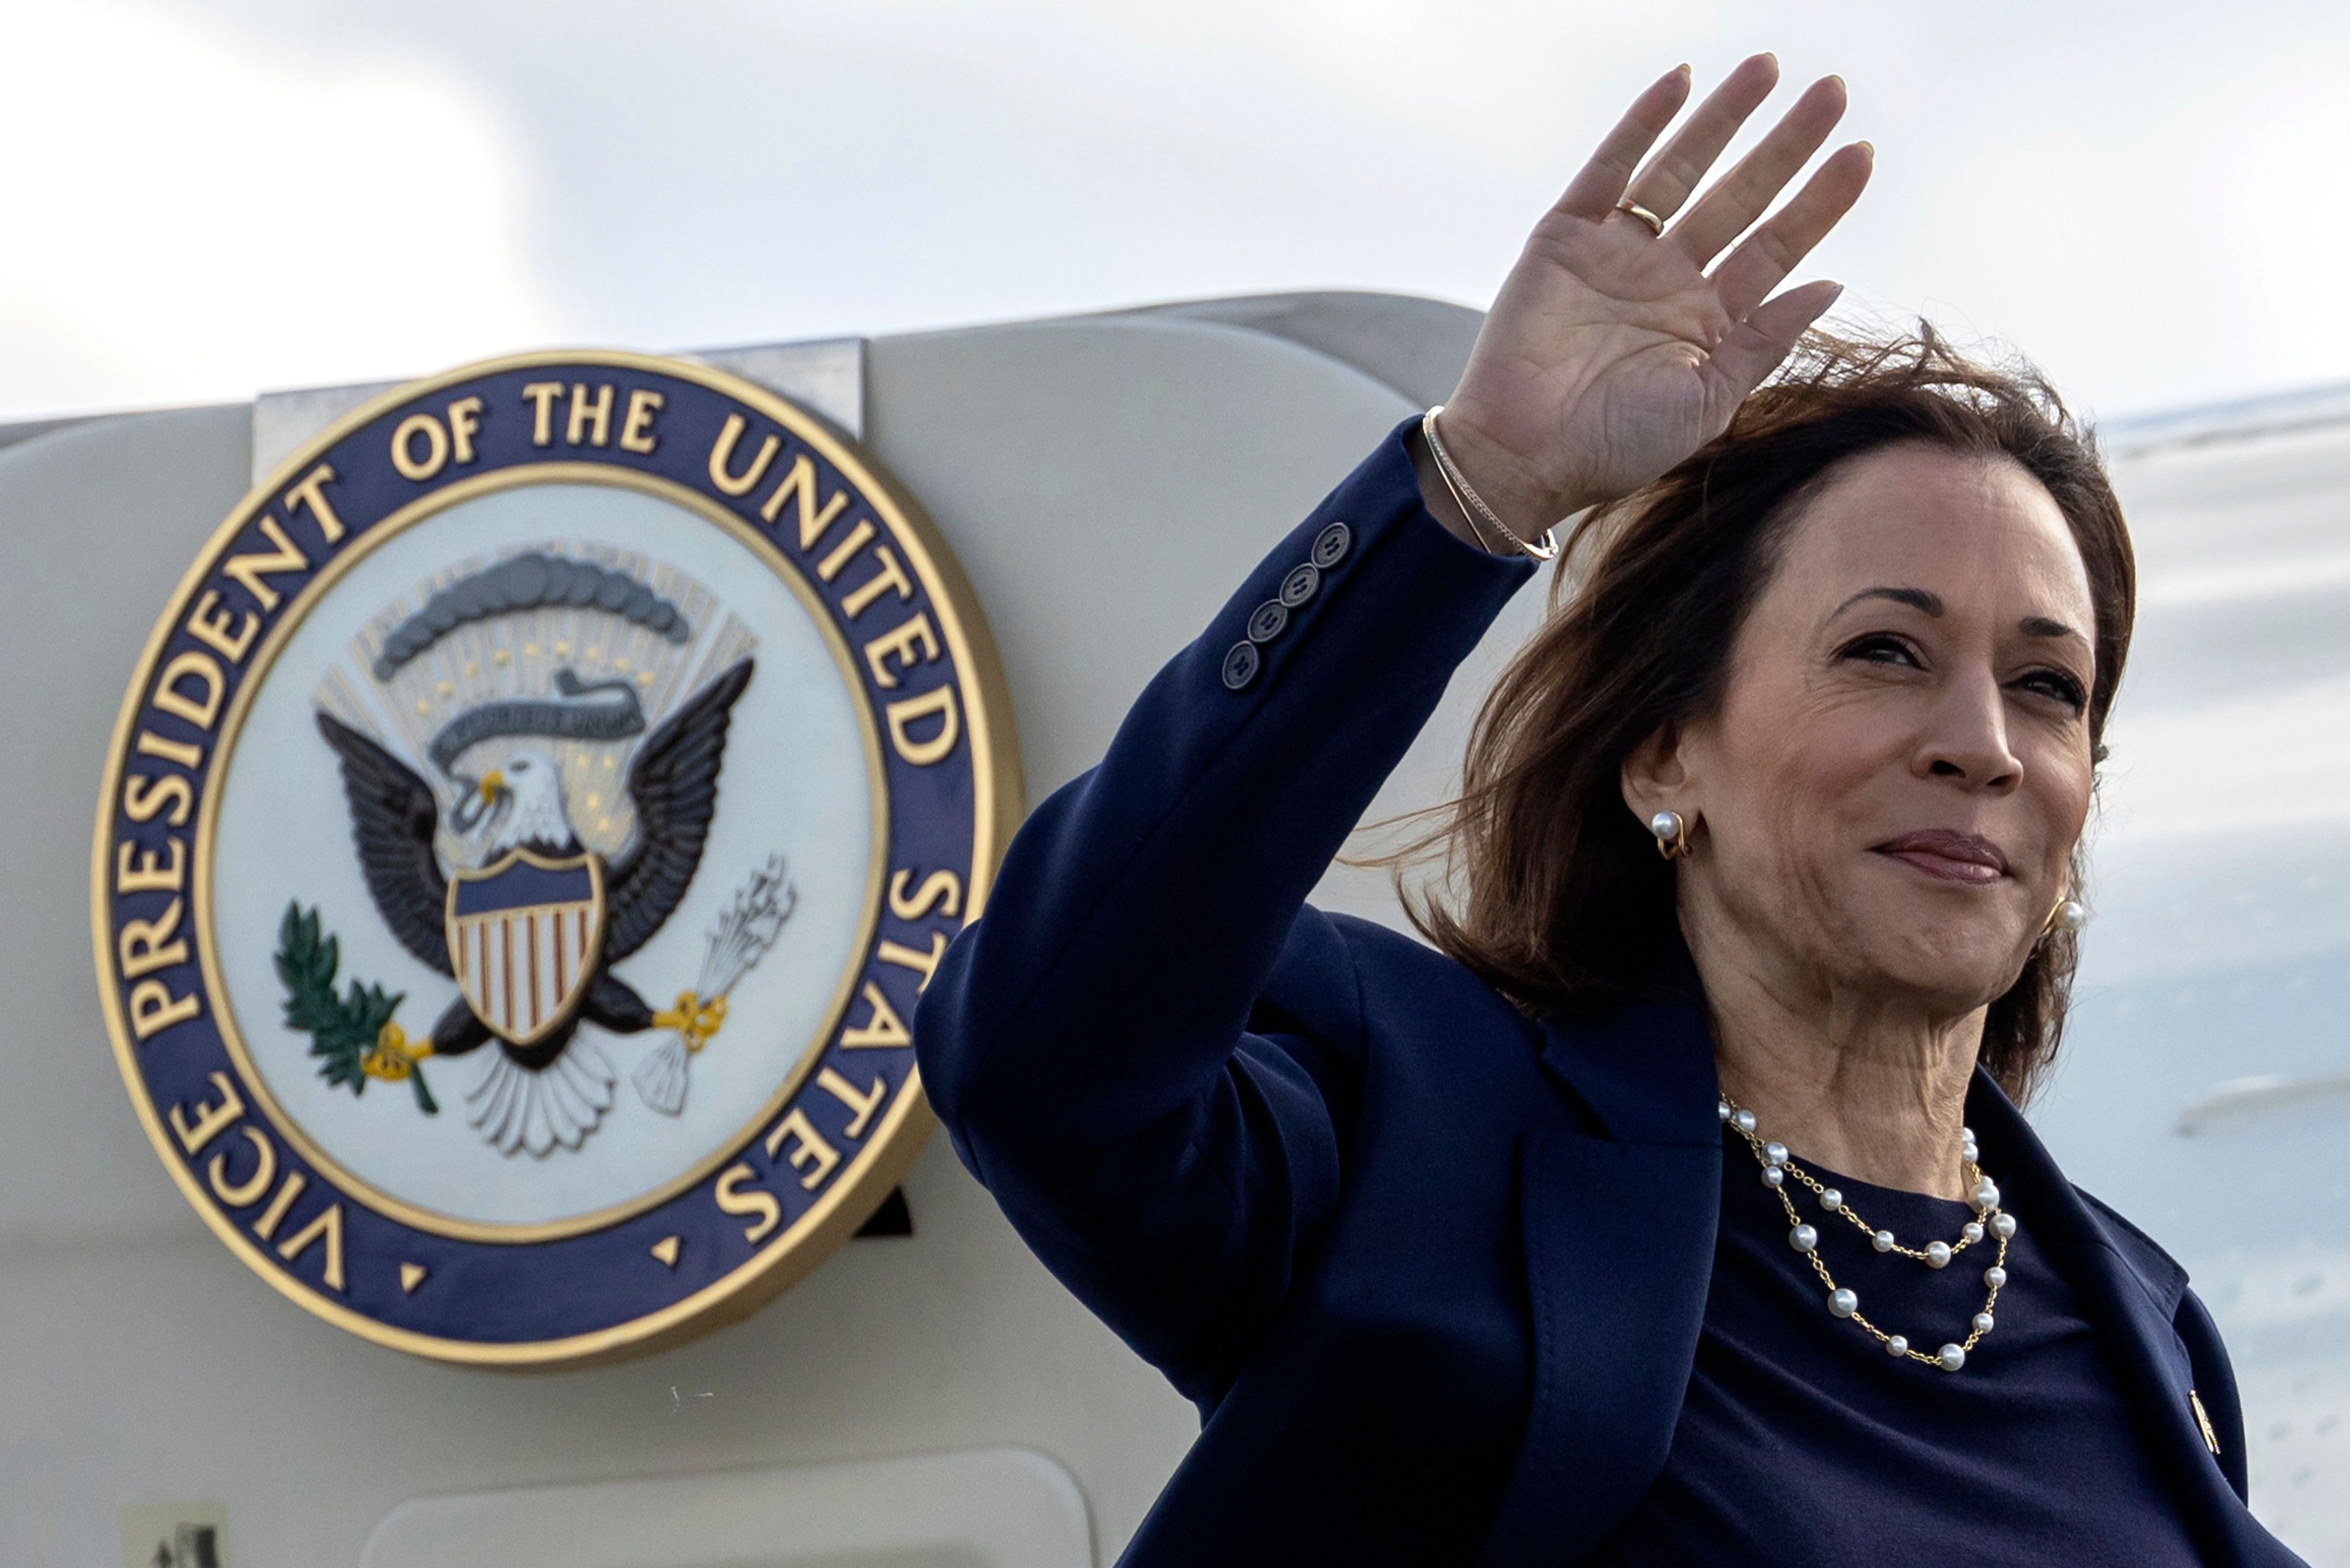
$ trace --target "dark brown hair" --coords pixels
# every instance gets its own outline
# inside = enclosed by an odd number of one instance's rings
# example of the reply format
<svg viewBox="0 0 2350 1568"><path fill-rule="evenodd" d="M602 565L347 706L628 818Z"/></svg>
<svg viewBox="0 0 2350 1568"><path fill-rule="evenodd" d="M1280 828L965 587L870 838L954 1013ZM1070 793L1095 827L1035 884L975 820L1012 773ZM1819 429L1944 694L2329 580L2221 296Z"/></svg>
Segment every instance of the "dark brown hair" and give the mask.
<svg viewBox="0 0 2350 1568"><path fill-rule="evenodd" d="M1914 443L2012 461L2045 486L2064 516L2085 563L2095 609L2095 675L2086 711L2095 757L2126 654L2135 607L2135 566L2124 519L2090 435L2031 366L1979 362L1922 327L1917 335L1871 341L1812 335L1773 380L1748 399L1725 433L1649 486L1580 521L1553 583L1551 614L1487 695L1466 752L1461 792L1412 851L1441 855L1445 876L1407 904L1422 934L1530 1012L1586 1017L1638 992L1679 944L1673 871L1622 801L1619 774L1627 755L1662 726L1711 712L1721 699L1733 642L1744 616L1770 579L1789 524L1836 466L1889 445ZM2059 1044L2077 948L2073 935L2059 931L2037 944L2015 983L1990 1007L1980 1060L2012 1098L2025 1100Z"/></svg>

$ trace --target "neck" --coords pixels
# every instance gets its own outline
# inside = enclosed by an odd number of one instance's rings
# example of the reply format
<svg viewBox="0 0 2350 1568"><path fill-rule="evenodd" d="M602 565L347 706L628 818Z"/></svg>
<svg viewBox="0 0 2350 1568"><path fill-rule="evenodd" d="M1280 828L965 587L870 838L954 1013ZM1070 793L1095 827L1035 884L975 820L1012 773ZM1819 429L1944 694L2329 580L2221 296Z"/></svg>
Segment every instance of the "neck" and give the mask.
<svg viewBox="0 0 2350 1568"><path fill-rule="evenodd" d="M1725 1096L1755 1114L1761 1136L1785 1144L1798 1158L1876 1185L1957 1199L1967 1196L1960 1155L1965 1100L1980 1047L1984 1009L1940 1017L1905 1000L1858 992L1816 977L1779 975L1718 942L1690 942L1712 1023L1718 1072Z"/></svg>

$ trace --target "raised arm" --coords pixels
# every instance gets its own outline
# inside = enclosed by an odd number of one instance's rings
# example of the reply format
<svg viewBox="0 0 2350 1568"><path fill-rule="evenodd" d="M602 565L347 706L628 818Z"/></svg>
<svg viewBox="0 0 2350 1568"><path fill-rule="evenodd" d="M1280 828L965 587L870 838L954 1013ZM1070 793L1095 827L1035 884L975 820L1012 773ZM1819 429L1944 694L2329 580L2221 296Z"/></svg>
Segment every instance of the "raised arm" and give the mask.
<svg viewBox="0 0 2350 1568"><path fill-rule="evenodd" d="M1416 420L1399 429L1260 565L1204 632L1150 682L1099 766L1045 800L1014 839L983 919L960 936L925 992L914 1029L925 1082L960 1153L1050 1268L1193 1397L1215 1397L1287 1289L1300 1251L1338 1201L1348 1125L1367 1043L1348 937L1303 901L1530 564L1452 502L1462 483L1524 539L1568 513L1651 480L1712 436L1835 294L1814 284L1763 303L1768 291L1855 199L1867 171L1866 149L1837 152L1790 204L1707 274L1703 271L1820 146L1842 109L1840 84L1814 86L1747 160L1660 238L1620 198L1669 218L1771 85L1776 68L1765 57L1743 64L1626 191L1627 176L1686 99L1686 70L1651 87L1541 223L1501 293L1439 432L1461 472L1450 484L1428 462Z"/></svg>

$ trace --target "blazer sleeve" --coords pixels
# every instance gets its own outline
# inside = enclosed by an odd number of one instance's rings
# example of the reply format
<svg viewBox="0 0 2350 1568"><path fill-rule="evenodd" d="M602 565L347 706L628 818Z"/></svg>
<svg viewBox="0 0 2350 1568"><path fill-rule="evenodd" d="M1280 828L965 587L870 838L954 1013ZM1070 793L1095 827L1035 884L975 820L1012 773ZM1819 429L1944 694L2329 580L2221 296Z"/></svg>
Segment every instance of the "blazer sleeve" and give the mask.
<svg viewBox="0 0 2350 1568"><path fill-rule="evenodd" d="M1044 801L1012 841L981 918L957 937L920 1000L913 1036L926 1089L962 1158L1047 1266L1122 1337L1196 1401L1218 1398L1289 1285L1300 1252L1337 1202L1342 1148L1363 1069L1366 1031L1352 960L1338 926L1303 902L1437 703L1455 669L1534 567L1465 545L1425 511L1403 439L1399 428L1259 565L1203 633L1153 678L1099 764Z"/></svg>

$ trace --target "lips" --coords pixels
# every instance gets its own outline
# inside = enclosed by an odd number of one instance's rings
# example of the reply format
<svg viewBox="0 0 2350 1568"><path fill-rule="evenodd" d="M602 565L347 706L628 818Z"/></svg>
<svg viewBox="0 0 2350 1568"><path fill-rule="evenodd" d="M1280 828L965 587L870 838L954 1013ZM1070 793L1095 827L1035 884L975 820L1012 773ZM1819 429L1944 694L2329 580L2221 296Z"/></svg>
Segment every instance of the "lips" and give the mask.
<svg viewBox="0 0 2350 1568"><path fill-rule="evenodd" d="M1949 881L1980 885L1997 881L2007 873L2006 861L1994 844L1982 836L1936 828L1906 834L1876 846L1875 852L1898 859L1929 875Z"/></svg>

